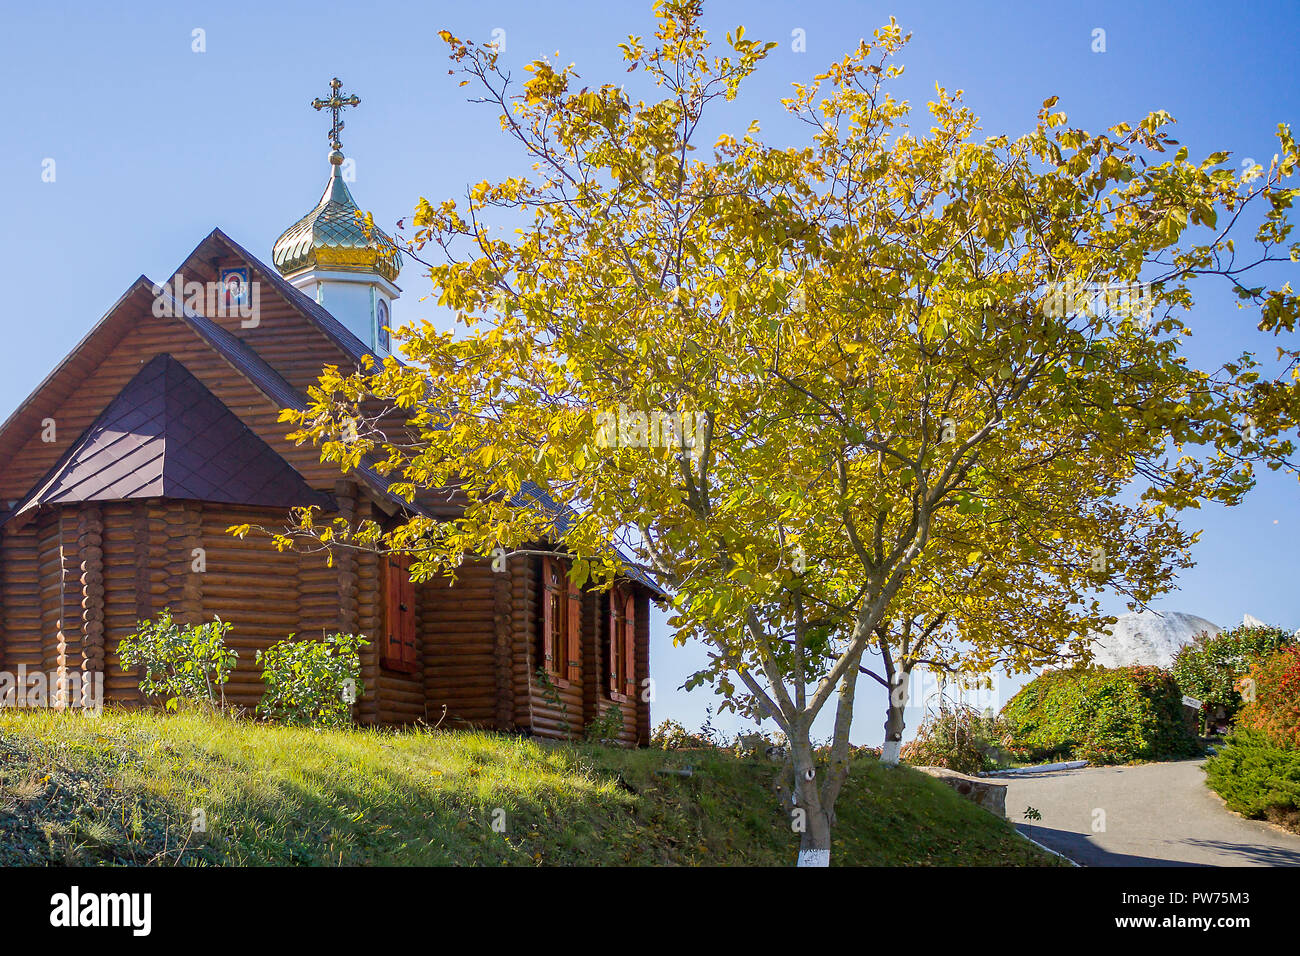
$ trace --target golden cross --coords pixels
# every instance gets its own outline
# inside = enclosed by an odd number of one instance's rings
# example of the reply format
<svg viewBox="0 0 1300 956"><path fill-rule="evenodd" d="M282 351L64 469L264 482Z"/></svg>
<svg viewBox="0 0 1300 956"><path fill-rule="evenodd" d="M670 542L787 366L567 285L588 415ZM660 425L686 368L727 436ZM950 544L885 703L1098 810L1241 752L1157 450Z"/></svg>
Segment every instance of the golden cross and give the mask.
<svg viewBox="0 0 1300 956"><path fill-rule="evenodd" d="M344 96L340 93L341 85L341 80L336 77L330 81L331 93L329 99L315 98L311 104L316 110L329 109L332 115L332 124L329 134L331 146L335 150L342 150L339 135L345 126L340 118L340 111L347 106L355 107L359 105L360 99L355 95Z"/></svg>

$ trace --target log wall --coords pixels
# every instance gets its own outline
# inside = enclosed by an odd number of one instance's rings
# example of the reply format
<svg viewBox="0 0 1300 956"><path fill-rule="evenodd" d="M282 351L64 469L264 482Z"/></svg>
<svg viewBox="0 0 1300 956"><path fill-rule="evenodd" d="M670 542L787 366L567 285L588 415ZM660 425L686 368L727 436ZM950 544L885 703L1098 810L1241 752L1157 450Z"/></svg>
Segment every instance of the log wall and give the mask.
<svg viewBox="0 0 1300 956"><path fill-rule="evenodd" d="M446 579L435 579L416 586L420 636L423 646L423 683L430 722L436 722L447 708L444 726L497 727L500 702L497 673L498 662L497 621L501 610L499 592L501 575L493 573L486 562L468 562L460 568L455 586Z"/></svg>

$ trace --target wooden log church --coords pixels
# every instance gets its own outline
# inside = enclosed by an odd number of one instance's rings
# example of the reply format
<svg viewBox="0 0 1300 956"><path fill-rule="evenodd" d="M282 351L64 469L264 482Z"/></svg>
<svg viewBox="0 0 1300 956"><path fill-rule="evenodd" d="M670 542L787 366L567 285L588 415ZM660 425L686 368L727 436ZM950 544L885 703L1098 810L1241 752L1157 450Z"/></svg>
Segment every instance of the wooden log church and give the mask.
<svg viewBox="0 0 1300 956"><path fill-rule="evenodd" d="M333 111L331 176L319 203L275 242L269 267L216 228L160 284L141 275L0 428L0 673L49 675L66 705L101 676L104 702L139 703L138 675L120 665L117 643L165 607L183 623L228 620L239 663L226 688L227 700L251 709L263 694L254 652L295 632L300 638L335 631L366 634L357 721L393 725L422 721L555 736L574 735L613 704L622 712L624 745L648 743L649 603L661 594L636 571L606 593L570 585L563 555L512 558L503 573L484 562L468 562L454 587L445 580L412 584L402 557L340 551L331 568L321 555L276 551L264 537L235 538L226 532L233 525L281 526L294 505L318 505L330 516L394 522L410 509L443 515L419 498L413 505L390 493L385 479L365 467L345 475L311 448L287 441L279 410L306 407L306 392L326 364L350 367L389 355L388 315L402 258L389 238L363 228L343 173L337 111L358 101L341 95L335 79L330 97L312 104Z"/></svg>

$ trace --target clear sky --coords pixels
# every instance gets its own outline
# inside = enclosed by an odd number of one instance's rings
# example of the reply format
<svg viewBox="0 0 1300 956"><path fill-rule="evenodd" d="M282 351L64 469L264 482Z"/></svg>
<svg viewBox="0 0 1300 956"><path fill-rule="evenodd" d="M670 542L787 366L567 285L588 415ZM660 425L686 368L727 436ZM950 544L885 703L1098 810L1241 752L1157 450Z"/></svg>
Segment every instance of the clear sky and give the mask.
<svg viewBox="0 0 1300 956"><path fill-rule="evenodd" d="M448 71L439 29L484 41L505 38L505 60L517 67L542 54L576 63L586 83L623 82L617 42L654 31L649 2L306 2L194 4L169 0L134 0L130 4L60 3L9 5L0 39L0 182L4 183L0 257L6 267L4 322L10 345L0 351L0 418L8 414L141 273L165 278L214 225L266 260L275 237L315 203L327 178L327 122L307 105L338 74L363 103L347 116L343 150L357 163L353 195L387 229L423 196L433 201L462 195L467 184L527 170L520 156L508 149L488 108L471 105ZM1287 0L1240 5L1206 2L907 2L716 0L705 7L715 37L743 22L749 36L781 42L724 122L738 132L756 117L772 139L787 129L777 100L895 15L912 36L899 93L921 110L935 83L962 89L988 134L1024 132L1044 99L1057 94L1072 123L1093 130L1164 108L1180 121L1175 135L1197 156L1220 148L1267 163L1275 151L1275 125L1300 120L1300 4ZM1289 628L1300 627L1296 553L1300 490L1294 477L1267 475L1248 503L1230 512L1211 508L1184 519L1205 533L1179 591L1156 605L1231 625L1245 612ZM655 721L670 716L697 727L711 697L675 690L701 657L696 650L673 648L661 617L654 627ZM1271 348L1252 333L1253 319L1221 296L1205 296L1193 317L1196 360L1207 365L1245 347ZM428 280L408 264L395 321L432 316ZM880 743L883 696L873 690L861 696L854 742ZM794 31L803 31L806 52L794 51ZM1105 52L1094 52L1096 30L1104 30ZM206 52L194 52L196 30L201 30ZM52 158L54 182L42 180Z"/></svg>

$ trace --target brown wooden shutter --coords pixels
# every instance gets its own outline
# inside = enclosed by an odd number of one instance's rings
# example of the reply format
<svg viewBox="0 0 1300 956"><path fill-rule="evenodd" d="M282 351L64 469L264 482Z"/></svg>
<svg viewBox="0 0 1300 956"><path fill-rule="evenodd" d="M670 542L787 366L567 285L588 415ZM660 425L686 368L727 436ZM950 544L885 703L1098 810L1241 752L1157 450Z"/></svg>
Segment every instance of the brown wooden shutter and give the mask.
<svg viewBox="0 0 1300 956"><path fill-rule="evenodd" d="M570 567L567 582L566 666L565 671L568 680L577 682L581 679L581 633L582 595L573 577L572 567Z"/></svg>
<svg viewBox="0 0 1300 956"><path fill-rule="evenodd" d="M542 558L543 591L541 596L543 608L542 623L542 663L547 672L554 672L558 669L555 664L554 642L556 623L554 615L556 587L555 562L550 558Z"/></svg>
<svg viewBox="0 0 1300 956"><path fill-rule="evenodd" d="M625 693L630 696L634 696L636 692L635 654L636 638L636 601L635 594L628 594L626 601L626 609L624 617L624 650L623 659L626 689Z"/></svg>
<svg viewBox="0 0 1300 956"><path fill-rule="evenodd" d="M609 592L609 623L607 641L609 674L608 675L608 690L611 695L619 693L620 668L620 659L623 640L623 601L621 589L616 586Z"/></svg>
<svg viewBox="0 0 1300 956"><path fill-rule="evenodd" d="M403 669L409 672L416 672L420 667L417 650L415 610L415 586L411 579L410 568L412 558L408 555L402 555L399 564L399 613L401 646Z"/></svg>
<svg viewBox="0 0 1300 956"><path fill-rule="evenodd" d="M400 659L400 643L397 639L398 620L395 611L398 600L398 576L395 570L396 559L394 555L381 555L383 573L382 580L384 618L379 650L381 666L390 667Z"/></svg>
<svg viewBox="0 0 1300 956"><path fill-rule="evenodd" d="M414 612L414 586L410 579L410 556L400 554L388 554L381 557L383 600L384 598L383 628L379 648L381 665L391 670L414 672L419 666L416 644Z"/></svg>

